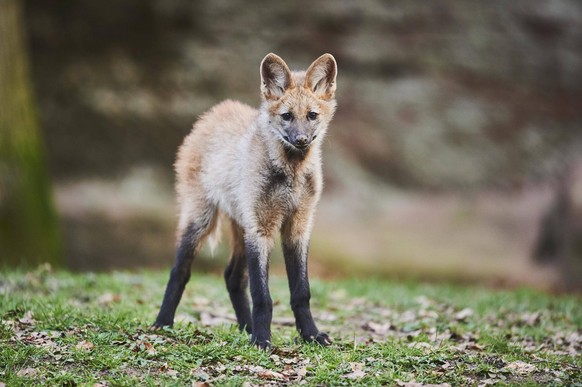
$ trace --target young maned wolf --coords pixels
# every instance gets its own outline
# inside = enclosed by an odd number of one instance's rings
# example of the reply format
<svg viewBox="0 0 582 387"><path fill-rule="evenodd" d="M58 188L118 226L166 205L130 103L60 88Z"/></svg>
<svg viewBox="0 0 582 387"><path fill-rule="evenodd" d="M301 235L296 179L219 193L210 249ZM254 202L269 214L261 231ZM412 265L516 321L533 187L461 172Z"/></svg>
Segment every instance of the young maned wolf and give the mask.
<svg viewBox="0 0 582 387"><path fill-rule="evenodd" d="M272 305L268 284L269 256L276 234L280 231L291 296L291 304L299 334L306 341L329 345L332 340L315 326L310 309L310 293L307 269L308 246L316 207L322 189L321 144L336 107L335 97L337 66L333 55L325 54L315 60L306 72L291 72L285 62L277 55L269 53L260 64L262 102L259 111L236 101L227 100L215 106L200 118L179 149L175 166L177 177L176 185L179 207L178 243L176 259L154 327L172 325L177 307L189 278L193 258L206 238L218 229L218 217L229 219L232 230L232 255L224 275L239 327L251 334L251 341L261 348L270 348ZM252 305L251 313L247 291L249 280Z"/></svg>

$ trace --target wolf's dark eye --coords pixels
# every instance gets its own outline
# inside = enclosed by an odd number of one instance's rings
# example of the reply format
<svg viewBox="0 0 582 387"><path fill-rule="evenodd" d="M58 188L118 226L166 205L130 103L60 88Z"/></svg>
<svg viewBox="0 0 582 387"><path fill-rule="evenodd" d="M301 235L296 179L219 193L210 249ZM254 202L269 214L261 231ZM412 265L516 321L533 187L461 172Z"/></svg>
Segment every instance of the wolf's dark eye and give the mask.
<svg viewBox="0 0 582 387"><path fill-rule="evenodd" d="M289 121L293 118L293 114L290 112L285 113L281 114L281 118L285 121Z"/></svg>
<svg viewBox="0 0 582 387"><path fill-rule="evenodd" d="M314 120L317 119L318 115L318 113L314 112L313 113L312 111L307 114L307 118L310 120Z"/></svg>

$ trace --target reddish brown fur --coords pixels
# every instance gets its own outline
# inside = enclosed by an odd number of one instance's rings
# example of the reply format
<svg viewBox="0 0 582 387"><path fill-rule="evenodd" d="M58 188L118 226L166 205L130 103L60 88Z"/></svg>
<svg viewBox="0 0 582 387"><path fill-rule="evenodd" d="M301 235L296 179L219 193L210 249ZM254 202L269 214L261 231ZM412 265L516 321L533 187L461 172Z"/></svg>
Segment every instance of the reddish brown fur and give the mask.
<svg viewBox="0 0 582 387"><path fill-rule="evenodd" d="M217 105L201 116L179 149L175 166L177 179L176 187L179 210L178 239L179 243L177 260L156 325L172 320L181 292L176 283L182 284L189 251L196 251L207 236L217 229L218 220L221 216L231 220L233 257L225 276L240 326L248 328L250 318L247 303L239 292L246 272L243 260L248 260L249 269L255 273L251 280L251 290L261 306L257 310L253 309L253 337L262 346L269 341L270 331L262 321L270 321L268 289L266 285L269 253L277 232L281 231L287 261L295 263L290 274L290 286L298 292L305 291L307 250L316 206L322 190L321 155L321 143L334 113L336 104L334 98L337 70L334 58L328 53L315 60L306 72L291 72L283 60L274 54L268 54L261 64L261 89L263 101L259 111L239 102L228 100ZM298 313L298 328L305 339L323 342L330 339L324 334L319 335L309 313L304 312L305 307L309 308L308 295L292 293L292 300L297 297L293 311Z"/></svg>

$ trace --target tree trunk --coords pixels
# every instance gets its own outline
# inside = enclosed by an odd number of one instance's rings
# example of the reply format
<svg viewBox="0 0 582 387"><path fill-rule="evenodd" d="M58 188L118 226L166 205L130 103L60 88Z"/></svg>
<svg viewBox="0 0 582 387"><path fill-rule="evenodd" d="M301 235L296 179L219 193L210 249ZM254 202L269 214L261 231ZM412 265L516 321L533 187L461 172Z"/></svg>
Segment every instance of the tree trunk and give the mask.
<svg viewBox="0 0 582 387"><path fill-rule="evenodd" d="M552 265L558 268L561 276L560 290L582 290L582 223L579 210L574 199L573 192L576 185L576 174L574 170L577 163L573 163L564 168L562 172L556 176L556 184L553 201L541 220L537 238L532 255L535 262Z"/></svg>
<svg viewBox="0 0 582 387"><path fill-rule="evenodd" d="M13 266L34 265L44 262L59 266L63 263L61 239L58 219L53 205L49 180L44 160L44 155L28 71L27 52L21 21L22 2L18 0L0 0L0 264Z"/></svg>

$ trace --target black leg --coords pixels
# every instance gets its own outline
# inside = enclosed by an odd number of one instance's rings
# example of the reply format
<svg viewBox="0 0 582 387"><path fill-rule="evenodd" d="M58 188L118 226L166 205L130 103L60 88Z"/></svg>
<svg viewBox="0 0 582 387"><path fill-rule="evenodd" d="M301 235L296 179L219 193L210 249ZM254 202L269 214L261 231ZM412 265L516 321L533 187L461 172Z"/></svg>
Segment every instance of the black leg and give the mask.
<svg viewBox="0 0 582 387"><path fill-rule="evenodd" d="M268 285L268 253L265 247L262 248L252 241L246 241L246 252L250 284L251 295L253 304L252 311L252 333L251 342L256 344L260 348L266 349L270 347L271 332L270 327L272 319L272 300L270 296Z"/></svg>
<svg viewBox="0 0 582 387"><path fill-rule="evenodd" d="M198 243L199 233L195 226L192 224L187 228L183 234L176 253L176 261L170 275L161 308L154 324L154 327L160 327L173 325L175 313L182 296L185 287L190 278L191 272L191 267L194 257L194 252Z"/></svg>
<svg viewBox="0 0 582 387"><path fill-rule="evenodd" d="M318 330L313 319L310 308L310 289L307 270L307 248L298 243L283 241L283 249L291 296L291 305L296 321L296 326L299 333L303 340L310 342L314 341L323 345L327 345L331 344L331 340L327 334Z"/></svg>
<svg viewBox="0 0 582 387"><path fill-rule="evenodd" d="M248 283L248 279L246 271L247 267L246 257L243 255L236 255L235 251L224 273L226 285L237 319L240 331L246 330L248 333L252 333L252 320L247 291Z"/></svg>

